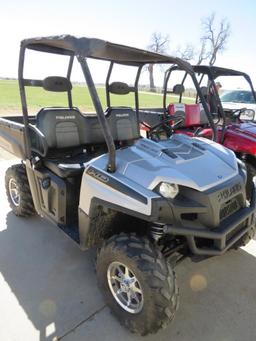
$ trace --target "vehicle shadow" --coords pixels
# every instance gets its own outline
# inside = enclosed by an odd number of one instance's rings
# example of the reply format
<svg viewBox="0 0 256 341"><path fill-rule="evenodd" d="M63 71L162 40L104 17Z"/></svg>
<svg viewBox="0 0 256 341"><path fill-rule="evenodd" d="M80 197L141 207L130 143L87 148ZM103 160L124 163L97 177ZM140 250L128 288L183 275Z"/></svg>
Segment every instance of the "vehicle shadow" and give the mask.
<svg viewBox="0 0 256 341"><path fill-rule="evenodd" d="M32 323L34 327L31 332L35 333L35 328L38 332L36 337L21 337L17 340L23 339L52 340L55 336L59 336L64 334L104 305L97 287L94 266L95 255L93 251L84 253L67 237L57 228L39 217L23 218L16 217L13 213L9 212L6 217L6 228L0 232L0 272L24 312ZM10 321L14 320L16 305L3 308L0 326L3 322L1 329L12 328Z"/></svg>

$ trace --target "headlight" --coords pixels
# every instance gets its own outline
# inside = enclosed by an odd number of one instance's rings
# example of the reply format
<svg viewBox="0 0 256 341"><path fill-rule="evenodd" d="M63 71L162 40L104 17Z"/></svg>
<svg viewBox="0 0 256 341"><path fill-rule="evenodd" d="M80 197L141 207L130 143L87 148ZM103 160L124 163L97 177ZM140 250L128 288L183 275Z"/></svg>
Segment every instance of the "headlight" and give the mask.
<svg viewBox="0 0 256 341"><path fill-rule="evenodd" d="M245 110L241 113L240 118L242 120L249 121L253 121L255 116L255 111L251 109L247 109Z"/></svg>
<svg viewBox="0 0 256 341"><path fill-rule="evenodd" d="M177 184L173 184L165 182L162 182L159 187L159 192L162 196L166 198L170 198L172 199L176 197L176 196L179 192L179 188Z"/></svg>

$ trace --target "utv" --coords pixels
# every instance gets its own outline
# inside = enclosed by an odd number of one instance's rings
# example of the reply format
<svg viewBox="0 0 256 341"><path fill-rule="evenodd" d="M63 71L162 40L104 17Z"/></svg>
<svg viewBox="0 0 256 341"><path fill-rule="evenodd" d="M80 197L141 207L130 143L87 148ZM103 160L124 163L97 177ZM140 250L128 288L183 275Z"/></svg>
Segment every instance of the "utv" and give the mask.
<svg viewBox="0 0 256 341"><path fill-rule="evenodd" d="M234 151L238 158L239 158L246 163L249 181L247 189L250 194L250 178L256 175L256 163L255 159L256 151L256 123L254 122L255 116L255 112L252 108L252 105L243 103L223 103L216 88L216 81L220 80L230 79L235 80L235 78L239 79L239 83L244 83L249 90L248 91L252 100L256 104L256 95L250 76L244 72L220 67L198 66L194 66L194 71L198 74L199 80L199 85L206 81L208 85L208 89L203 87L203 92L205 92L206 98L212 106L210 108L211 112L215 112L219 118L218 121L223 123L219 125L218 142L223 144L226 147Z"/></svg>
<svg viewBox="0 0 256 341"><path fill-rule="evenodd" d="M247 91L256 104L256 96L251 79L248 74L235 70L215 66L195 65L193 69L197 76L201 91L207 101L208 107L212 115L216 128L216 136L217 142L234 151L238 158L245 162L247 168L248 176L247 189L249 198L251 194L252 177L256 175L256 163L255 159L256 151L256 124L254 120L255 113L251 106L246 107L244 103L226 103L224 108L216 86L217 81L226 82L229 78L233 85L236 77L239 85L244 83L250 90ZM213 131L209 125L206 115L200 110L200 98L197 94L194 104L183 105L183 94L185 90L184 83L189 75L184 72L184 76L178 88L180 90L178 94L179 98L178 104L168 103L167 98L169 92L168 87L168 83L170 79L180 68L176 66L172 66L166 72L163 93L163 100L167 115L180 114L183 118L183 123L179 125L179 129L174 132L181 133L191 136L197 136L209 138L213 138ZM160 119L165 119L165 116Z"/></svg>
<svg viewBox="0 0 256 341"><path fill-rule="evenodd" d="M172 320L178 307L179 293L173 266L174 258L178 261L183 257L206 257L220 255L243 244L255 229L255 189L249 202L245 199L246 170L242 162L238 162L233 152L211 141L174 134L156 141L139 137L139 105L138 84L142 67L147 63L176 65L185 70L191 77L199 93L205 113L214 129L210 114L191 66L180 59L103 41L98 39L78 38L69 35L22 40L19 63L19 82L23 117L0 118L0 145L23 160L20 164L12 166L7 170L5 180L8 199L13 212L18 216L41 215L59 227L85 250L93 246L99 247L96 264L98 281L108 304L121 323L132 331L143 335L156 332ZM42 80L25 78L23 73L25 56L28 50L64 56L69 60L66 77L51 76ZM67 93L68 107L44 107L34 116L28 115L27 96L25 89L30 86L41 87L48 91ZM79 62L96 111L95 115L83 114L73 105L72 85L70 80L73 62L75 57ZM95 59L110 63L106 79L106 96L107 108L104 112L87 63ZM137 71L133 86L118 82L110 82L112 71L118 65L124 65ZM123 95L134 92L135 108L110 105L113 94ZM181 120L179 115L171 117L174 123L171 127L164 121L153 129L156 133L160 130L172 132ZM163 108L152 109L157 115L163 113Z"/></svg>

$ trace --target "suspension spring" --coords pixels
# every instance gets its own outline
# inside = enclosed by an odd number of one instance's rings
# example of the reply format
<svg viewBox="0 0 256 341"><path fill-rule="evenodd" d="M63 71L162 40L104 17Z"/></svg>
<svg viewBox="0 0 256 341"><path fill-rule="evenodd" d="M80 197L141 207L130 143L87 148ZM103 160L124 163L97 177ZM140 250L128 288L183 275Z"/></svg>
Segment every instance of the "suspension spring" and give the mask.
<svg viewBox="0 0 256 341"><path fill-rule="evenodd" d="M150 233L152 237L156 242L163 236L163 232L165 224L156 222L155 222L151 225L150 229Z"/></svg>

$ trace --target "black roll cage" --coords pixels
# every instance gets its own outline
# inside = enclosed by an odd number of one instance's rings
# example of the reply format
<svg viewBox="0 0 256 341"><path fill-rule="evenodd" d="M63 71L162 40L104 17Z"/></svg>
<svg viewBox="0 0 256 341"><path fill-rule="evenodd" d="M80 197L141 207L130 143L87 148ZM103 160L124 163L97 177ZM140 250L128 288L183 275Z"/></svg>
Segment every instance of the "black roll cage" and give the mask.
<svg viewBox="0 0 256 341"><path fill-rule="evenodd" d="M182 59L122 45L112 43L98 39L92 38L78 38L68 35L55 36L26 39L21 42L19 60L18 76L23 116L25 136L25 149L27 158L31 159L31 148L29 136L29 122L25 88L27 86L42 86L42 80L24 79L23 75L26 49L49 53L70 56L67 73L67 79L70 80L74 60L75 56L80 64L100 123L109 152L107 168L108 172L115 172L116 168L116 159L115 155L116 151L115 144L100 101L87 63L87 58L109 61L110 64L106 80L106 94L107 106L110 106L110 97L109 82L114 64L118 64L138 67L137 73L134 84L134 87L129 89L135 93L135 107L137 119L139 114L138 84L142 68L146 64L172 64L184 71L191 76L196 88L210 123L214 132L214 139L216 139L216 131L205 100L203 96L191 65ZM69 107L72 108L72 93L70 88L67 93Z"/></svg>
<svg viewBox="0 0 256 341"><path fill-rule="evenodd" d="M165 73L163 89L163 106L166 113L167 107L167 102L166 104L167 99L168 89L168 83L172 72L177 71L185 71L185 73L181 83L183 85L188 75L190 75L192 79L195 86L197 93L196 100L197 102L198 96L199 97L202 104L207 117L211 128L213 132L213 140L216 141L217 139L217 130L215 125L211 114L207 105L205 97L202 94L200 86L200 82L198 82L196 78L195 73L189 73L185 70L176 65L174 65L166 70ZM181 102L182 98L182 93L180 93L179 98L179 102ZM216 92L216 86L214 84Z"/></svg>
<svg viewBox="0 0 256 341"><path fill-rule="evenodd" d="M254 90L253 84L249 75L243 72L236 70L221 67L205 65L194 65L193 68L194 72L200 76L201 75L200 79L198 83L201 84L204 77L205 76L209 77L208 78L208 86L212 88L213 90L213 94L218 106L220 115L222 119L223 123L222 126L221 139L221 143L225 142L224 141L225 129L227 122L226 117L217 89L215 80L219 77L224 76L241 76L245 78L249 85L254 98L256 104L256 94ZM197 101L198 99L198 94L196 99Z"/></svg>

